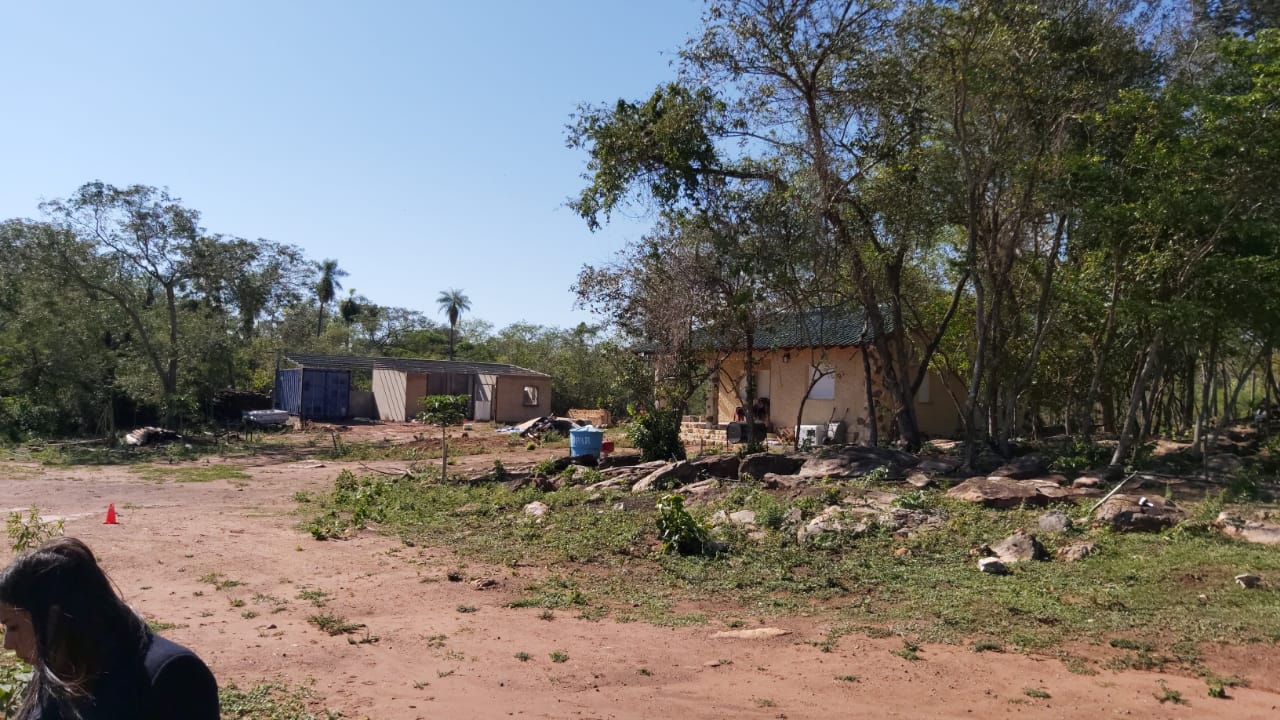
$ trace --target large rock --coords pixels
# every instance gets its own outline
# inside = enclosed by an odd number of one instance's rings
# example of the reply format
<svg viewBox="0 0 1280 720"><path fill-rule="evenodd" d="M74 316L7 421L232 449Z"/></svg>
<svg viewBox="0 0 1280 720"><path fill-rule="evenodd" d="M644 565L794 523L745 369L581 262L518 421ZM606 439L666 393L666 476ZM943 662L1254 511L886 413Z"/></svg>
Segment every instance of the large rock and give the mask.
<svg viewBox="0 0 1280 720"><path fill-rule="evenodd" d="M737 480L741 461L736 455L711 455L693 460L690 464L697 469L700 477L722 478Z"/></svg>
<svg viewBox="0 0 1280 720"><path fill-rule="evenodd" d="M851 509L838 506L829 506L797 531L797 540L801 543L817 541L819 538L846 535L852 537L859 537L866 534L876 526L879 512L868 509Z"/></svg>
<svg viewBox="0 0 1280 720"><path fill-rule="evenodd" d="M1124 532L1158 532L1179 523L1187 517L1185 511L1161 497L1141 497L1121 494L1112 496L1097 509L1094 519L1094 526L1109 526L1113 529Z"/></svg>
<svg viewBox="0 0 1280 720"><path fill-rule="evenodd" d="M653 490L664 490L679 487L692 481L698 477L698 468L689 461L685 460L665 464L660 468L639 480L632 488L632 492L637 493Z"/></svg>
<svg viewBox="0 0 1280 720"><path fill-rule="evenodd" d="M762 481L765 488L770 489L796 490L809 485L813 482L813 478L808 478L795 475L781 475L770 473L764 476Z"/></svg>
<svg viewBox="0 0 1280 720"><path fill-rule="evenodd" d="M917 465L918 460L913 456L903 452L886 448L849 446L834 452L811 458L805 462L797 473L803 477L827 477L848 478L864 476L882 467L887 469L891 477L902 477L904 469Z"/></svg>
<svg viewBox="0 0 1280 720"><path fill-rule="evenodd" d="M913 468L919 472L944 475L949 475L954 472L959 468L959 463L949 461L926 458L920 460Z"/></svg>
<svg viewBox="0 0 1280 720"><path fill-rule="evenodd" d="M804 459L787 455L768 453L758 453L744 457L739 467L737 477L750 476L757 479L764 478L767 474L788 475L794 475L804 464Z"/></svg>
<svg viewBox="0 0 1280 720"><path fill-rule="evenodd" d="M1046 560L1050 557L1047 551L1034 535L1020 530L1004 540L992 546L991 550L999 560L1005 563L1012 563L1036 560Z"/></svg>
<svg viewBox="0 0 1280 720"><path fill-rule="evenodd" d="M1269 520L1249 519L1238 517L1228 512L1223 512L1217 518L1216 525L1224 535L1253 543L1269 545L1280 545L1280 524Z"/></svg>
<svg viewBox="0 0 1280 720"><path fill-rule="evenodd" d="M714 478L704 479L684 486L680 488L680 494L688 498L693 498L702 499L710 496L718 492L721 486L721 480Z"/></svg>
<svg viewBox="0 0 1280 720"><path fill-rule="evenodd" d="M1093 542L1083 541L1059 548L1057 552L1058 557L1064 561L1069 562L1078 562L1088 557L1097 553L1097 547Z"/></svg>
<svg viewBox="0 0 1280 720"><path fill-rule="evenodd" d="M989 508L1006 509L1016 508L1025 505L1029 507L1044 507L1050 500L1067 494L1064 490L1053 483L1037 481L1021 481L1003 477L974 477L952 488L946 494L948 498L977 503Z"/></svg>
<svg viewBox="0 0 1280 720"><path fill-rule="evenodd" d="M1028 479L1038 477L1048 473L1048 464L1044 457L1037 455L1027 455L1012 459L989 474L992 477L1005 477L1015 479Z"/></svg>
<svg viewBox="0 0 1280 720"><path fill-rule="evenodd" d="M934 481L927 475L921 472L912 472L906 477L906 483L920 489L924 489L932 487L935 485Z"/></svg>
<svg viewBox="0 0 1280 720"><path fill-rule="evenodd" d="M1079 477L1072 481L1071 487L1078 489L1095 489L1101 487L1104 483L1103 479L1099 477L1090 475L1087 475Z"/></svg>
<svg viewBox="0 0 1280 720"><path fill-rule="evenodd" d="M978 569L985 573L997 575L1003 575L1008 574L1008 567L997 558L991 557L986 557L978 560Z"/></svg>
<svg viewBox="0 0 1280 720"><path fill-rule="evenodd" d="M1038 520L1038 529L1043 532L1056 533L1064 532L1072 528L1073 523L1070 517L1064 512L1057 510L1053 510L1041 516Z"/></svg>
<svg viewBox="0 0 1280 720"><path fill-rule="evenodd" d="M869 508L883 512L893 507L893 502L899 498L896 494L869 488L856 488L851 488L848 495L842 499L842 505L849 507Z"/></svg>

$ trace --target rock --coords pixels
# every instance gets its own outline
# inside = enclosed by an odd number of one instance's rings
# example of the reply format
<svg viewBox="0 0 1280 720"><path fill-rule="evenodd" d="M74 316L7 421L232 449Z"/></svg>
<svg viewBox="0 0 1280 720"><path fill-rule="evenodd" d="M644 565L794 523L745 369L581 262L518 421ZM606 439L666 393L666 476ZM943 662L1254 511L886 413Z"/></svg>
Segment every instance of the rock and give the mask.
<svg viewBox="0 0 1280 720"><path fill-rule="evenodd" d="M1008 573L1008 569L1005 564L1001 562L998 558L986 557L978 560L978 569L983 572L996 575L1004 575Z"/></svg>
<svg viewBox="0 0 1280 720"><path fill-rule="evenodd" d="M1044 457L1037 455L1027 455L1012 459L989 474L992 477L1005 477L1015 479L1029 479L1048 474L1048 465Z"/></svg>
<svg viewBox="0 0 1280 720"><path fill-rule="evenodd" d="M933 487L936 483L928 476L921 472L913 472L907 476L906 483L917 488L922 489Z"/></svg>
<svg viewBox="0 0 1280 720"><path fill-rule="evenodd" d="M1235 576L1234 580L1244 589L1254 589L1260 587L1262 580L1262 578L1256 575L1250 574L1242 574Z"/></svg>
<svg viewBox="0 0 1280 720"><path fill-rule="evenodd" d="M922 459L914 466L917 471L924 473L930 473L944 475L949 475L958 469L960 463L930 459Z"/></svg>
<svg viewBox="0 0 1280 720"><path fill-rule="evenodd" d="M703 666L709 668L716 668L721 666L721 662L717 660L712 660L703 663Z"/></svg>
<svg viewBox="0 0 1280 720"><path fill-rule="evenodd" d="M474 590L484 590L493 588L499 586L499 581L495 578L487 577L477 579L472 582L471 585Z"/></svg>
<svg viewBox="0 0 1280 720"><path fill-rule="evenodd" d="M1243 466L1243 461L1238 456L1230 454L1213 454L1205 461L1205 465L1209 471L1219 474L1233 475L1239 472Z"/></svg>
<svg viewBox="0 0 1280 720"><path fill-rule="evenodd" d="M764 476L762 480L764 487L768 489L781 489L794 490L809 485L814 479L808 478L797 475L782 475L770 473Z"/></svg>
<svg viewBox="0 0 1280 720"><path fill-rule="evenodd" d="M1121 532L1157 532L1177 524L1186 518L1186 513L1171 502L1159 497L1142 498L1121 494L1112 496L1097 509L1093 525L1098 526L1108 526Z"/></svg>
<svg viewBox="0 0 1280 720"><path fill-rule="evenodd" d="M847 446L831 454L811 458L800 468L798 474L803 477L861 477L883 467L887 469L891 477L901 477L904 469L915 466L919 461L912 455L888 448Z"/></svg>
<svg viewBox="0 0 1280 720"><path fill-rule="evenodd" d="M1218 517L1215 524L1224 535L1253 543L1268 545L1280 545L1280 524L1264 520L1253 520L1236 517L1228 512L1222 512Z"/></svg>
<svg viewBox="0 0 1280 720"><path fill-rule="evenodd" d="M803 511L798 507L792 507L784 514L783 521L783 527L789 529L799 527L803 522Z"/></svg>
<svg viewBox="0 0 1280 720"><path fill-rule="evenodd" d="M1072 528L1073 523L1070 517L1065 513L1059 510L1055 510L1044 514L1039 519L1037 524L1038 528L1041 532L1054 533L1064 532Z"/></svg>
<svg viewBox="0 0 1280 720"><path fill-rule="evenodd" d="M1005 563L1010 563L1049 559L1049 555L1044 547L1033 534L1020 530L1008 538L992 546L991 549L999 560Z"/></svg>
<svg viewBox="0 0 1280 720"><path fill-rule="evenodd" d="M624 477L618 477L601 481L585 487L584 489L589 492L601 492L607 490L629 488L632 484L632 480Z"/></svg>
<svg viewBox="0 0 1280 720"><path fill-rule="evenodd" d="M797 531L797 541L801 543L811 542L823 536L847 535L853 537L860 537L873 529L876 525L879 513L874 510L850 509L835 505L825 509Z"/></svg>
<svg viewBox="0 0 1280 720"><path fill-rule="evenodd" d="M1102 478L1094 476L1081 476L1072 481L1071 485L1073 488L1094 489L1103 485Z"/></svg>
<svg viewBox="0 0 1280 720"><path fill-rule="evenodd" d="M747 640L768 639L788 635L793 631L785 629L772 627L762 627L749 629L727 630L714 633L711 637L713 639L742 639Z"/></svg>
<svg viewBox="0 0 1280 720"><path fill-rule="evenodd" d="M1068 562L1078 562L1098 552L1095 544L1091 542L1079 542L1060 548L1057 552L1059 559Z"/></svg>
<svg viewBox="0 0 1280 720"><path fill-rule="evenodd" d="M680 494L692 498L702 498L710 495L717 491L721 486L721 480L714 478L695 482L680 488Z"/></svg>
<svg viewBox="0 0 1280 720"><path fill-rule="evenodd" d="M632 493L639 493L654 490L666 490L682 486L695 479L698 474L698 469L689 461L685 460L665 464L644 477L632 486Z"/></svg>
<svg viewBox="0 0 1280 720"><path fill-rule="evenodd" d="M759 479L769 474L784 475L795 475L805 462L804 458L770 453L758 453L743 457L736 477L749 476Z"/></svg>
<svg viewBox="0 0 1280 720"><path fill-rule="evenodd" d="M735 455L713 455L699 458L690 462L697 471L699 477L723 478L735 480L738 478L739 467L741 463L740 459Z"/></svg>
<svg viewBox="0 0 1280 720"><path fill-rule="evenodd" d="M756 512L747 509L728 514L729 521L735 524L741 525L752 526L756 525Z"/></svg>
<svg viewBox="0 0 1280 720"><path fill-rule="evenodd" d="M535 501L524 506L523 511L526 516L539 517L545 516L550 511L550 507L541 501Z"/></svg>
<svg viewBox="0 0 1280 720"><path fill-rule="evenodd" d="M944 524L946 519L943 515L921 510L914 510L902 508L893 508L880 515L877 519L878 524L898 536L908 536L922 529L934 529L939 528Z"/></svg>
<svg viewBox="0 0 1280 720"><path fill-rule="evenodd" d="M842 500L842 504L851 507L870 508L879 511L889 510L898 497L896 494L868 488L852 488L847 496Z"/></svg>
<svg viewBox="0 0 1280 720"><path fill-rule="evenodd" d="M954 499L977 503L989 508L1010 509L1025 505L1031 507L1042 507L1047 504L1050 498L1041 492L1042 486L1032 482L1025 482L1002 477L976 477L969 479L947 491L946 497Z"/></svg>
<svg viewBox="0 0 1280 720"><path fill-rule="evenodd" d="M641 453L624 451L610 454L599 459L599 466L602 470L636 466L640 464Z"/></svg>

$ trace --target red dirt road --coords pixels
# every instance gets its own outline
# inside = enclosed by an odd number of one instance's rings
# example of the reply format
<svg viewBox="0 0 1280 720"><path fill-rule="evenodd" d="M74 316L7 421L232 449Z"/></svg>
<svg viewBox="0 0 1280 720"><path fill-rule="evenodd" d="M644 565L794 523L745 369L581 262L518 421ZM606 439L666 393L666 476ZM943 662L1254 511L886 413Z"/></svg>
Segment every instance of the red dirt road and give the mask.
<svg viewBox="0 0 1280 720"><path fill-rule="evenodd" d="M579 619L566 612L542 621L539 609L504 607L533 576L512 576L510 569L466 565L467 579L494 577L499 585L486 591L444 577L460 565L448 548L406 547L394 539L367 534L348 541L316 542L296 528L294 492L326 490L343 464L259 462L249 480L184 483L146 481L127 468L43 468L30 464L0 463L0 509L38 505L46 516L66 517L66 533L86 539L134 607L151 619L177 625L163 634L194 648L209 662L221 682L247 686L273 679L299 686L312 680L319 701L351 718L685 718L970 718L1007 717L1280 718L1280 647L1205 648L1205 664L1219 674L1244 676L1251 687L1230 689L1230 700L1211 699L1203 679L1135 671L1074 675L1057 658L974 652L963 646L925 646L914 663L892 654L902 640L847 636L828 654L809 643L823 638L826 628L808 618L775 622L792 634L767 640L711 639L720 626L675 628ZM345 636L330 637L306 621L317 612L331 612L364 625L377 642L351 644ZM324 609L297 597L306 589L328 593ZM1162 685L1179 692L1188 704L1159 703ZM241 584L220 590L201 578L213 573ZM108 502L116 503L120 525L101 524ZM1105 654L1103 648L1072 648L1074 654ZM1024 694L1030 687L1048 692L1047 700ZM493 457L475 456L467 464L489 465ZM562 664L551 661L553 651L569 656Z"/></svg>

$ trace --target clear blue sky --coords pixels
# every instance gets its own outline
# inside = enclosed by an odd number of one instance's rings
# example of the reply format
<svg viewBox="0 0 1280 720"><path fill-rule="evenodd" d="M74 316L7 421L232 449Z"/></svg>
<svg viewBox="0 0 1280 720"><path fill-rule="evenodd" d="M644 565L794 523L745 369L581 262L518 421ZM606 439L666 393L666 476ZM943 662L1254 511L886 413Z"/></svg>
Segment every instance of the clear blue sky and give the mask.
<svg viewBox="0 0 1280 720"><path fill-rule="evenodd" d="M601 261L647 228L650 219L615 217L613 225L593 235L563 201L582 187L586 155L566 148L564 128L578 103L642 97L673 75L674 53L697 28L702 5L694 0L511 0L496 2L292 2L246 1L190 2L10 2L0 7L0 76L6 100L0 119L0 218L37 217L40 200L67 196L86 181L163 186L201 212L208 231L300 245L313 259L336 258L351 274L343 282L379 304L418 308L441 321L433 302L440 289L458 286L472 299L472 316L503 326L520 320L567 327L590 316L574 309L570 287L582 262Z"/></svg>

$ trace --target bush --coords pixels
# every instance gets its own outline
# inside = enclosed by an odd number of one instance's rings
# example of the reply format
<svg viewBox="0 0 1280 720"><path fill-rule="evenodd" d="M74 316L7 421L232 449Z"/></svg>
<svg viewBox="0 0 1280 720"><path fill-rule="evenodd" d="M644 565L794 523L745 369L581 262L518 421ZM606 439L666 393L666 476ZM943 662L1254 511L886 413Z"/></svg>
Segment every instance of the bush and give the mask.
<svg viewBox="0 0 1280 720"><path fill-rule="evenodd" d="M641 461L646 462L658 460L682 460L686 458L685 448L679 437L681 417L677 411L667 409L641 413L633 418L627 435L632 445L641 451Z"/></svg>
<svg viewBox="0 0 1280 720"><path fill-rule="evenodd" d="M663 552L685 555L703 555L709 550L709 534L705 527L692 517L683 506L684 499L681 495L671 494L663 497L657 505L657 525L659 538L663 544Z"/></svg>

